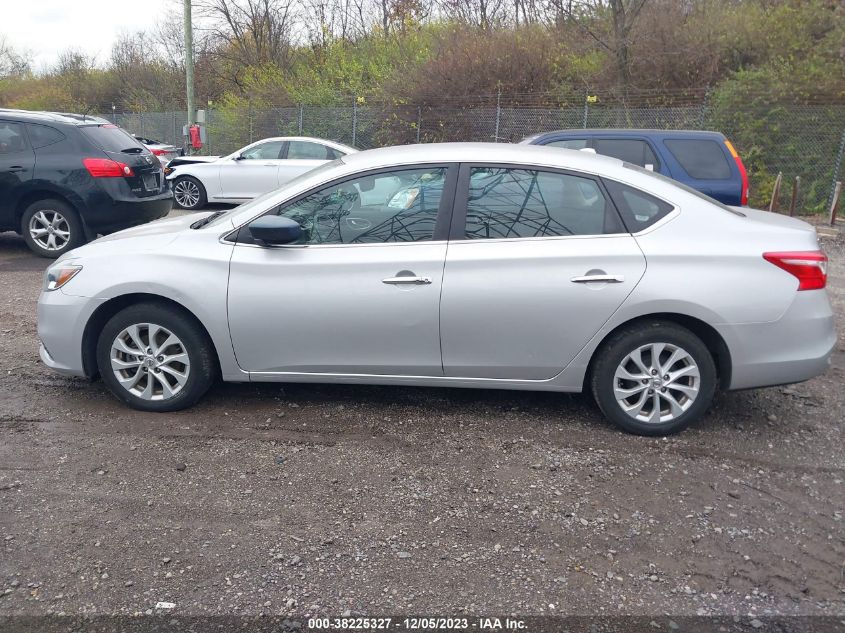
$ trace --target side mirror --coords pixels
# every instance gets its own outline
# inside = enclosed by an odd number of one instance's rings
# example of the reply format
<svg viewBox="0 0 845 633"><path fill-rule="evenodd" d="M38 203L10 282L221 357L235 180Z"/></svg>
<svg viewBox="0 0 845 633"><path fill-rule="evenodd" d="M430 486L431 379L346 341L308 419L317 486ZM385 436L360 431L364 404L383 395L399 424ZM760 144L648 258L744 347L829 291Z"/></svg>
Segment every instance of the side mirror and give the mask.
<svg viewBox="0 0 845 633"><path fill-rule="evenodd" d="M245 159L243 155L241 154L237 154L239 155L234 156L233 160L238 161L240 161Z"/></svg>
<svg viewBox="0 0 845 633"><path fill-rule="evenodd" d="M297 222L286 217L274 215L267 215L256 219L248 225L249 231L253 238L267 244L290 244L299 240L303 233L302 228Z"/></svg>

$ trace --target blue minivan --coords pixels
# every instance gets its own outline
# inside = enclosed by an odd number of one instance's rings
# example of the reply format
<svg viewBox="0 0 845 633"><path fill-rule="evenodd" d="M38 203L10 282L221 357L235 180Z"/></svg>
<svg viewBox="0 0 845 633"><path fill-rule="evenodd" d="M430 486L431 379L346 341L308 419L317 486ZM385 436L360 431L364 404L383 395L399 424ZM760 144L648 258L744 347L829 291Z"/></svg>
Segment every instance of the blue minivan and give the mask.
<svg viewBox="0 0 845 633"><path fill-rule="evenodd" d="M727 205L740 206L747 205L749 188L747 174L741 159L732 144L721 133L708 131L612 129L570 129L543 133L523 139L520 144L543 145L577 150L592 149L597 153L614 157L652 170L681 182Z"/></svg>

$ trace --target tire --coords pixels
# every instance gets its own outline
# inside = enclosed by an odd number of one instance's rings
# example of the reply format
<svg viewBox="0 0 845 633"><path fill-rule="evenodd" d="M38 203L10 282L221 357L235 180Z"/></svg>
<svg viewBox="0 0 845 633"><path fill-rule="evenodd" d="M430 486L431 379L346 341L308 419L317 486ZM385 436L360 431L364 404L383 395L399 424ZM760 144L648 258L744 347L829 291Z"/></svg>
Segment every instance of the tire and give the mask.
<svg viewBox="0 0 845 633"><path fill-rule="evenodd" d="M686 328L670 322L653 321L640 323L623 329L614 335L599 349L590 378L592 391L599 408L608 419L627 432L647 436L663 436L679 432L703 416L712 400L718 381L714 359L702 341ZM655 355L659 360L656 368L651 361ZM630 407L632 413L627 413L624 407Z"/></svg>
<svg viewBox="0 0 845 633"><path fill-rule="evenodd" d="M39 256L54 259L73 249L86 243L87 240L83 225L75 209L65 202L55 199L43 199L30 204L24 211L21 218L21 233L28 247Z"/></svg>
<svg viewBox="0 0 845 633"><path fill-rule="evenodd" d="M174 201L177 207L191 211L195 211L204 207L207 203L207 196L206 191L202 183L197 179L191 176L181 176L174 179L173 184Z"/></svg>
<svg viewBox="0 0 845 633"><path fill-rule="evenodd" d="M143 303L127 307L112 317L106 324L99 337L96 353L99 373L112 394L131 407L142 411L164 412L180 410L191 406L198 402L211 386L217 373L217 364L212 342L196 319L175 307L157 303Z"/></svg>

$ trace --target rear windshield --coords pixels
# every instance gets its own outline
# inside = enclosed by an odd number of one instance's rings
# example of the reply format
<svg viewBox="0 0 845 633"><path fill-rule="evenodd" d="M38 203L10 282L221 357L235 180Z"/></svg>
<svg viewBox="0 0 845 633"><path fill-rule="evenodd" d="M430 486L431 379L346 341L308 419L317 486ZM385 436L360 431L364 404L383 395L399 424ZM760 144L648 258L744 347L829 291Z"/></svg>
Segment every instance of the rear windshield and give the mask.
<svg viewBox="0 0 845 633"><path fill-rule="evenodd" d="M713 198L683 183L663 175L630 163L624 162L623 166L637 172L673 185L698 198L708 202L728 212L742 217L746 217L744 213L732 208Z"/></svg>
<svg viewBox="0 0 845 633"><path fill-rule="evenodd" d="M82 133L91 141L104 150L108 152L118 152L139 153L145 149L136 139L120 128L111 124L105 124L94 126L85 126L81 128Z"/></svg>
<svg viewBox="0 0 845 633"><path fill-rule="evenodd" d="M665 140L664 144L684 169L692 178L704 180L722 180L731 178L731 169L723 150L716 141L710 140L674 139L676 140Z"/></svg>

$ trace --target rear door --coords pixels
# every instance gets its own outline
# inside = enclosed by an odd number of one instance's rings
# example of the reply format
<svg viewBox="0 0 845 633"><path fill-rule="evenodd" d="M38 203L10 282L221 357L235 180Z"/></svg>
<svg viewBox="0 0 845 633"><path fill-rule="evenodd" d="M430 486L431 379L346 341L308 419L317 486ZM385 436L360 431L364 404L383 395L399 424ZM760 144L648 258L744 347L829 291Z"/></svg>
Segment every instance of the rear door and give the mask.
<svg viewBox="0 0 845 633"><path fill-rule="evenodd" d="M16 200L24 183L32 178L35 164L35 155L27 139L24 129L24 125L20 123L0 120L0 225L11 228L19 228L13 226L13 207Z"/></svg>
<svg viewBox="0 0 845 633"><path fill-rule="evenodd" d="M283 155L284 160L280 162L278 173L279 186L294 178L331 160L338 158L341 154L336 150L326 145L314 142L301 140L292 140L287 142Z"/></svg>
<svg viewBox="0 0 845 633"><path fill-rule="evenodd" d="M613 137L595 136L592 141L592 146L598 154L610 156L656 172L669 174L665 171L650 141L643 137Z"/></svg>
<svg viewBox="0 0 845 633"><path fill-rule="evenodd" d="M219 166L219 173L221 190L220 195L215 197L222 199L227 198L242 200L254 198L279 188L278 172L279 167L283 162L282 158L285 142L281 140L269 140L254 145L244 150L238 157L214 163Z"/></svg>
<svg viewBox="0 0 845 633"><path fill-rule="evenodd" d="M558 375L628 296L645 272L645 259L634 239L624 230L618 214L599 180L581 173L513 166L476 164L462 166L445 269L441 305L441 342L445 375L455 377L542 380Z"/></svg>
<svg viewBox="0 0 845 633"><path fill-rule="evenodd" d="M734 160L724 143L714 139L686 138L663 138L663 144L666 148L672 177L726 204L740 205L742 194L742 178Z"/></svg>

